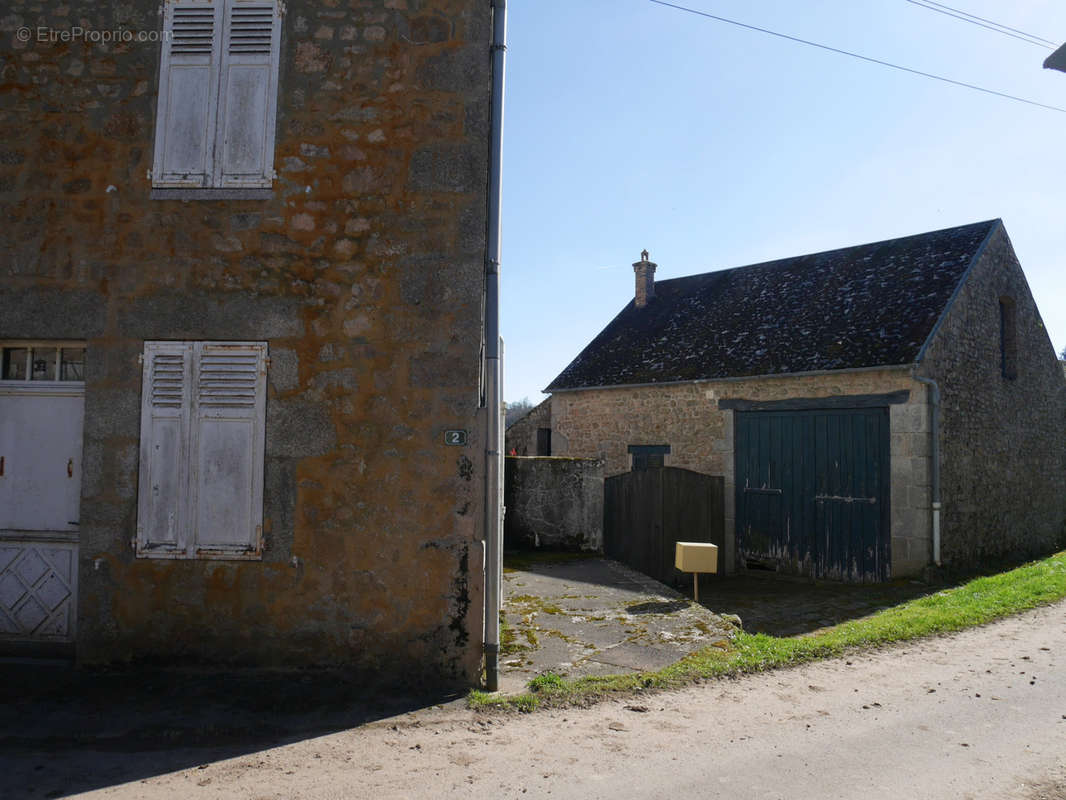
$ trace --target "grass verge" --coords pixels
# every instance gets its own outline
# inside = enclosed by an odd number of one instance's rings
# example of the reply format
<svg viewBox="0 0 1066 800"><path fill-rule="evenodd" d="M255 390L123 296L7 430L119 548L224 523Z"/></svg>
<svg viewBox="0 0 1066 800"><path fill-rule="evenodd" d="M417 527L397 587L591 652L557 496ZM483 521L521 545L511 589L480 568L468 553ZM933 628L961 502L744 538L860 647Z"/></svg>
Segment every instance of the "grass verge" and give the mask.
<svg viewBox="0 0 1066 800"><path fill-rule="evenodd" d="M537 708L588 705L604 697L646 690L676 688L699 680L762 671L840 655L856 649L865 649L977 626L1066 597L1066 550L1050 557L999 574L977 578L952 589L943 590L870 615L810 634L785 638L740 632L724 647L708 647L656 672L564 679L550 672L531 680L528 693L504 696L473 690L468 697L469 706L476 709L500 709L528 712Z"/></svg>

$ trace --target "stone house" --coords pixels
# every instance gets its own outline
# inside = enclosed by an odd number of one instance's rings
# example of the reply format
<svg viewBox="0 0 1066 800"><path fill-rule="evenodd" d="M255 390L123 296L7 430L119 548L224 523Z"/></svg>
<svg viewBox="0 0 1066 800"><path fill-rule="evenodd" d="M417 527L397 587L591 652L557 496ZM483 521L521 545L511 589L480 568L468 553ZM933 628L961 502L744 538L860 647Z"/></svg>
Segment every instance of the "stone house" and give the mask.
<svg viewBox="0 0 1066 800"><path fill-rule="evenodd" d="M50 4L10 0L2 18L0 142L0 651L72 655L83 663L132 659L268 665L343 664L437 685L475 682L482 671L486 533L491 510L490 365L482 355L493 330L483 309L489 289L494 3L487 0L369 0L357 3L262 0L143 0Z"/></svg>
<svg viewBox="0 0 1066 800"><path fill-rule="evenodd" d="M634 266L637 292L632 300L549 386L553 453L604 458L607 476L659 464L725 476L725 569L759 567L819 577L874 581L919 573L931 563L962 567L1008 556L1048 552L1062 541L1066 511L1066 381L1002 222L995 220L898 239L659 282L646 253Z"/></svg>
<svg viewBox="0 0 1066 800"><path fill-rule="evenodd" d="M547 398L506 427L505 435L505 451L508 456L551 456L551 398Z"/></svg>

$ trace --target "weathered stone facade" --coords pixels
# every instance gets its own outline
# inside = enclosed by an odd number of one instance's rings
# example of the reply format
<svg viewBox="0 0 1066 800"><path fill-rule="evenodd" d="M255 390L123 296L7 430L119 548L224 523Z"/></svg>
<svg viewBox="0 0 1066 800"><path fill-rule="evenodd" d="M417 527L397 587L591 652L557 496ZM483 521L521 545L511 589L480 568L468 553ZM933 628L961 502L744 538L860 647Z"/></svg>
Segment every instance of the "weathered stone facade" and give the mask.
<svg viewBox="0 0 1066 800"><path fill-rule="evenodd" d="M542 429L551 430L551 398L547 398L532 409L524 416L516 421L507 428L505 435L505 451L507 455L526 456L551 455L551 453L538 453L538 431Z"/></svg>
<svg viewBox="0 0 1066 800"><path fill-rule="evenodd" d="M10 0L2 17L0 143L0 340L71 339L87 342L77 653L86 662L142 657L259 663L346 663L439 682L470 682L480 671L483 594L481 524L484 490L479 380L488 151L490 6L477 0L369 0L353 3L288 0L283 21L274 187L267 199L152 200L150 182L160 45L140 42L39 41L39 30L160 31L159 2L44 4ZM263 560L242 562L135 559L141 367L137 361L146 340L255 340L269 343ZM470 430L466 447L444 447L444 429ZM27 43L15 36L24 26L34 33Z"/></svg>
<svg viewBox="0 0 1066 800"><path fill-rule="evenodd" d="M603 462L597 459L545 457L506 457L505 462L505 547L523 549L528 548L599 552L603 550L604 479Z"/></svg>
<svg viewBox="0 0 1066 800"><path fill-rule="evenodd" d="M629 445L670 445L670 452L664 456L665 465L725 477L725 545L719 568L731 572L735 562L735 488L734 411L719 408L720 399L742 399L760 401L911 392L907 403L890 405L892 497L891 537L893 574L900 575L916 572L927 564L931 553L931 518L929 508L929 415L925 387L913 379L907 370L885 369L821 375L786 376L641 387L627 387L554 393L552 399L553 442L566 442L567 454L603 458L607 477L629 471L632 457L627 451Z"/></svg>
<svg viewBox="0 0 1066 800"><path fill-rule="evenodd" d="M920 372L937 380L942 396L940 443L941 448L943 557L946 563L965 566L1007 556L1024 556L1046 553L1063 542L1066 503L1066 382L1021 268L1002 226L991 238L982 257L975 264L929 348ZM1014 308L1013 362L1006 370L1016 377L1005 377L1001 349L1000 298L1008 299Z"/></svg>

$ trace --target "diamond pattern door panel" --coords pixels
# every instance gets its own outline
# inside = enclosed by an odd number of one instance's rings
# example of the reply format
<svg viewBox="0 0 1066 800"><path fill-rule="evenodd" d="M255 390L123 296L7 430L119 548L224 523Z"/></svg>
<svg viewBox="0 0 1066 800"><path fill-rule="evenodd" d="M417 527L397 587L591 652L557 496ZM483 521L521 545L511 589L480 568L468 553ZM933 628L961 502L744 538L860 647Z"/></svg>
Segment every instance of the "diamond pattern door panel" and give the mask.
<svg viewBox="0 0 1066 800"><path fill-rule="evenodd" d="M46 641L73 641L75 617L77 545L68 543L2 541L0 545L0 638Z"/></svg>

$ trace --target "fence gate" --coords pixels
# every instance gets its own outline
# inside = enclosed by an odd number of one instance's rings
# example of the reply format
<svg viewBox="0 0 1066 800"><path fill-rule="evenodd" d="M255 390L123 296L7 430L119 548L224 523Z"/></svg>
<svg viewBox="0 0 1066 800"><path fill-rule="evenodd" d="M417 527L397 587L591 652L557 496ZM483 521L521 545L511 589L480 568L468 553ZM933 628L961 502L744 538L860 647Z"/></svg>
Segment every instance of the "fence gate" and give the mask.
<svg viewBox="0 0 1066 800"><path fill-rule="evenodd" d="M724 479L670 466L634 471L605 479L604 528L604 546L606 555L624 563L664 583L673 583L675 545L677 541L711 542L722 548L724 543Z"/></svg>

